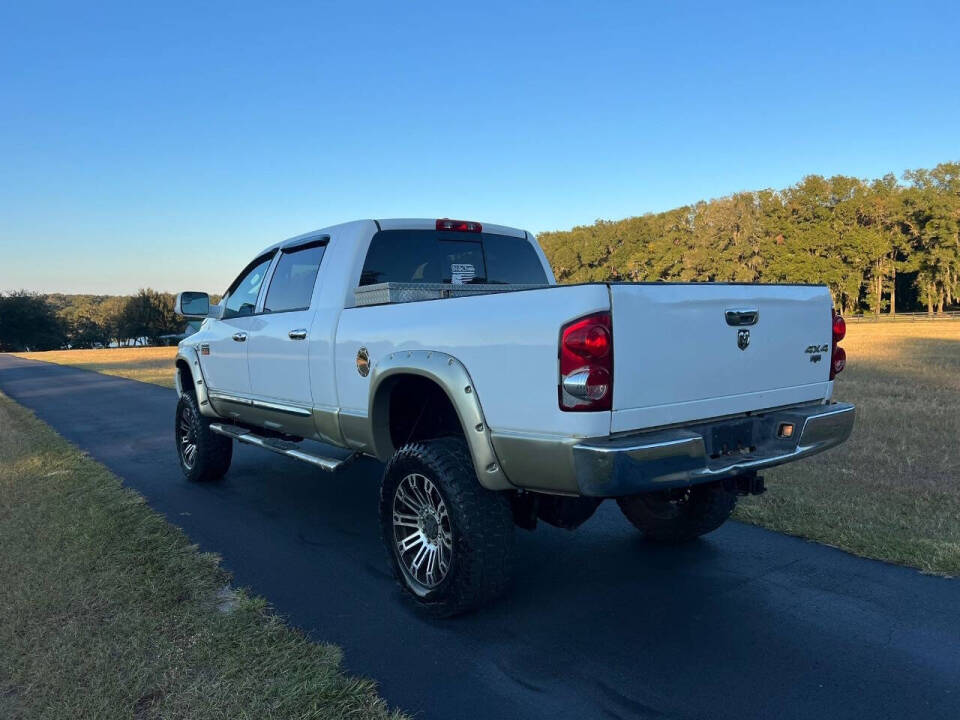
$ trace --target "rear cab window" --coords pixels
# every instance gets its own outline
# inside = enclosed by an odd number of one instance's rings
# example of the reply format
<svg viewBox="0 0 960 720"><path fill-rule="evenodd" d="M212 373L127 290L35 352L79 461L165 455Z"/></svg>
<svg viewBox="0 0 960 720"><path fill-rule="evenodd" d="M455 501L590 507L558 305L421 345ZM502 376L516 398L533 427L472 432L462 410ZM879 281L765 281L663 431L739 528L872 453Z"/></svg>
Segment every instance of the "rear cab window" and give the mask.
<svg viewBox="0 0 960 720"><path fill-rule="evenodd" d="M425 230L398 229L379 231L373 236L360 277L360 286L387 282L414 283L479 284L546 284L548 280L538 254L527 239L497 234Z"/></svg>
<svg viewBox="0 0 960 720"><path fill-rule="evenodd" d="M263 309L264 314L309 309L320 265L325 251L326 241L320 241L290 249L283 250L269 285Z"/></svg>

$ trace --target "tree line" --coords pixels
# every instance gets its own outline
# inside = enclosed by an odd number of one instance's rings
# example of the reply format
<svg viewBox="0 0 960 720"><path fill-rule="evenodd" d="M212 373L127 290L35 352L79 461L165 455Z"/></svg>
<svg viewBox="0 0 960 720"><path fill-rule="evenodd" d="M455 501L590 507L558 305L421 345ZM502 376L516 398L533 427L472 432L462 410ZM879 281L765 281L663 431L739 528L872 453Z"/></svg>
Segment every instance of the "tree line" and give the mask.
<svg viewBox="0 0 960 720"><path fill-rule="evenodd" d="M64 348L89 348L138 344L157 344L164 335L176 335L184 332L187 323L173 312L175 295L146 288L131 296L43 294L20 291L0 295L0 351L50 350Z"/></svg>
<svg viewBox="0 0 960 720"><path fill-rule="evenodd" d="M873 313L921 310L940 312L957 301L960 294L960 163L943 163L930 170L907 171L899 181L892 173L871 181L844 176L824 177L812 174L788 189L751 191L618 221L597 220L596 224L539 235L539 240L552 265L559 282L622 281L708 281L777 283L782 282L823 283L830 287L836 306L846 313L863 311Z"/></svg>
<svg viewBox="0 0 960 720"><path fill-rule="evenodd" d="M618 221L602 221L565 231L543 233L538 237L560 282L641 281L803 282L827 284L841 312L894 312L925 309L932 314L956 303L960 294L960 163L942 163L932 169L907 171L899 180L893 173L872 181L845 176L809 176L787 189L750 191ZM174 296L146 288L131 296L39 294L22 291L0 295L0 351L85 348L146 342L155 344L162 336L182 333L187 324L173 313Z"/></svg>

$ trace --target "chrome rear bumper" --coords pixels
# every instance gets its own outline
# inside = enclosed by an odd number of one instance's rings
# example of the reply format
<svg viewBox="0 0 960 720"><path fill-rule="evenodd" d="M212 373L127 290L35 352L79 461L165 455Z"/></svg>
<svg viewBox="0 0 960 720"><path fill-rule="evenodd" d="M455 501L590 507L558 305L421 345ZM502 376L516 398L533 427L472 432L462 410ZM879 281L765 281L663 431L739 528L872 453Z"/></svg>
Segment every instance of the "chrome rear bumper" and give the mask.
<svg viewBox="0 0 960 720"><path fill-rule="evenodd" d="M572 448L577 485L582 496L613 497L703 483L753 472L813 455L840 444L848 438L853 427L855 408L846 402L769 411L765 413L685 427L616 438L581 441ZM783 424L793 425L793 432L790 438L777 437ZM747 438L740 450L725 445L734 438Z"/></svg>

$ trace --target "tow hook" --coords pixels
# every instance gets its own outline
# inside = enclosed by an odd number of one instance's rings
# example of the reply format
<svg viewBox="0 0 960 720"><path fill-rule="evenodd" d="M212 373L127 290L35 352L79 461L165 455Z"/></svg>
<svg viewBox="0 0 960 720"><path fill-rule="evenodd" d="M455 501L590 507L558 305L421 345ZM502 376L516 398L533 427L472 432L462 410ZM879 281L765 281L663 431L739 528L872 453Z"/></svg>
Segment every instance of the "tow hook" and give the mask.
<svg viewBox="0 0 960 720"><path fill-rule="evenodd" d="M725 489L742 496L749 495L760 495L764 493L766 489L763 477L755 474L750 474L727 479L724 483Z"/></svg>

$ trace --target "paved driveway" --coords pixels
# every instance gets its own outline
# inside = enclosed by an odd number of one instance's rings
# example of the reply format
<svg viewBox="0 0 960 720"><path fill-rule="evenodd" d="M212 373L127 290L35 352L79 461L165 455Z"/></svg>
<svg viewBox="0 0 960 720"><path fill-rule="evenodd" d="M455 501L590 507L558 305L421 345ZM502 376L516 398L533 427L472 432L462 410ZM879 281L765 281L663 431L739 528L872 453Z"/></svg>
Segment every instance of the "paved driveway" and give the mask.
<svg viewBox="0 0 960 720"><path fill-rule="evenodd" d="M113 470L204 549L220 553L238 585L250 587L311 636L343 646L347 670L376 679L387 702L424 718L871 718L960 718L960 583L850 556L833 549L733 522L706 538L683 548L655 548L642 544L611 502L573 534L542 525L535 533L520 532L516 579L511 595L493 608L464 618L436 622L421 617L403 601L389 576L378 537L376 497L381 466L365 460L332 477L292 460L240 445L226 480L218 485L190 485L181 478L172 441L175 392L157 386L0 355L0 389Z"/></svg>

